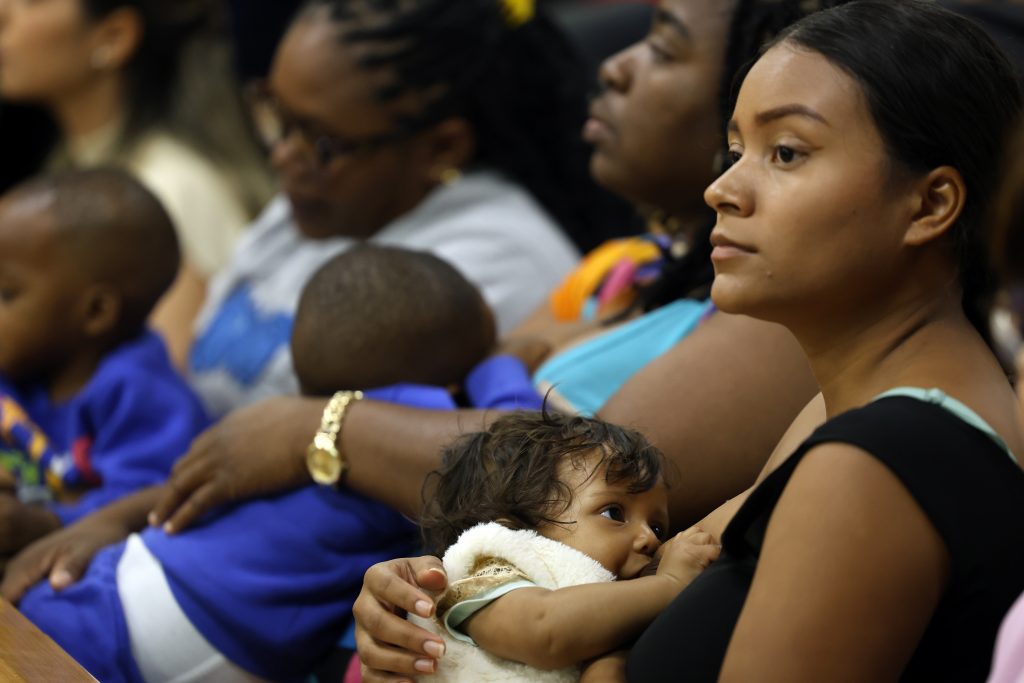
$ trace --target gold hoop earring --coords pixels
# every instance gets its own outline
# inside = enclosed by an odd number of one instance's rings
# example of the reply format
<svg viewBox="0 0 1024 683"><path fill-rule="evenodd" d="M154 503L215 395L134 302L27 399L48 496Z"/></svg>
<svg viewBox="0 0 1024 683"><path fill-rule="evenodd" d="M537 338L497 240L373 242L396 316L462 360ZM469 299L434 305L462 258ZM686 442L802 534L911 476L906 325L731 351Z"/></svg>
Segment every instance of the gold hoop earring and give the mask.
<svg viewBox="0 0 1024 683"><path fill-rule="evenodd" d="M447 186L453 184L461 179L462 175L461 171L454 167L450 167L441 171L438 176L438 179L440 183Z"/></svg>

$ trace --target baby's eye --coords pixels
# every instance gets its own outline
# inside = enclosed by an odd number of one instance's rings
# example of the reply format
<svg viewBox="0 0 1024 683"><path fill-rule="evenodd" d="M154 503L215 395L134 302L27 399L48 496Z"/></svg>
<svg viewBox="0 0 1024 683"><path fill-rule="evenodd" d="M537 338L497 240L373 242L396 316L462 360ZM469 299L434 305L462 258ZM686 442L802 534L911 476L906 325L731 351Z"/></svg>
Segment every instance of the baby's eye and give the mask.
<svg viewBox="0 0 1024 683"><path fill-rule="evenodd" d="M625 518L623 510L619 505L612 505L602 510L601 515L618 522L624 522Z"/></svg>
<svg viewBox="0 0 1024 683"><path fill-rule="evenodd" d="M662 525L658 523L654 523L650 525L652 531L659 540L664 540L666 531L666 528Z"/></svg>

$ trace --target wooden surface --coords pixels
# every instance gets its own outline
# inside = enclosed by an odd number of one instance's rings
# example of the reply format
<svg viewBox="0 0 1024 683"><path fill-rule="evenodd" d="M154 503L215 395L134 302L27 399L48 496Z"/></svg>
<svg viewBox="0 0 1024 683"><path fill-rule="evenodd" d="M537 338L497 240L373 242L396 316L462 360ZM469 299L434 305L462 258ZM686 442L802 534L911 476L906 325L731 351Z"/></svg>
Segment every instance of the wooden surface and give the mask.
<svg viewBox="0 0 1024 683"><path fill-rule="evenodd" d="M91 676L57 645L17 611L10 603L0 597L0 680L4 683L96 683L95 679Z"/></svg>

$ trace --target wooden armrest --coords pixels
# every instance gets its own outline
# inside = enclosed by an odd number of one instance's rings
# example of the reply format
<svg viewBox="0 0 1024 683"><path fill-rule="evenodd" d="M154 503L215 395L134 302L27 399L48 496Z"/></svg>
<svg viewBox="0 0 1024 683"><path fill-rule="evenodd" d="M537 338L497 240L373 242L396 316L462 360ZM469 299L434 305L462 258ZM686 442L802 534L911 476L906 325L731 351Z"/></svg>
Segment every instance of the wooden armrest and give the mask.
<svg viewBox="0 0 1024 683"><path fill-rule="evenodd" d="M52 640L29 621L9 602L0 598L0 680L12 683L31 683L47 681L60 681L64 683L96 683L96 679L89 674Z"/></svg>

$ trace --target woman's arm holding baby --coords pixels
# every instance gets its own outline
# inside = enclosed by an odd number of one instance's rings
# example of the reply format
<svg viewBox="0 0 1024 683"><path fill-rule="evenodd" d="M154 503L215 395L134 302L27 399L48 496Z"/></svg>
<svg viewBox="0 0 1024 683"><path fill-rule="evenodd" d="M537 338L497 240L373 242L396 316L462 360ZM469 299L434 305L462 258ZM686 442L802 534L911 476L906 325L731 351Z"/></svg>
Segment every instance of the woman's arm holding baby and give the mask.
<svg viewBox="0 0 1024 683"><path fill-rule="evenodd" d="M465 624L465 630L483 650L500 657L521 662L540 669L556 669L577 664L616 649L639 634L673 598L717 557L719 549L709 534L692 529L666 542L657 574L631 580L581 585L555 590L525 587L506 594L472 616Z"/></svg>
<svg viewBox="0 0 1024 683"><path fill-rule="evenodd" d="M231 413L196 439L187 455L176 464L150 521L164 525L169 533L179 532L215 506L311 483L305 464L305 452L319 424L327 398L276 397ZM425 475L439 466L441 448L461 433L483 429L503 411L430 411L367 400L353 404L348 410L338 446L350 465L346 480L348 486L408 514L417 514Z"/></svg>

